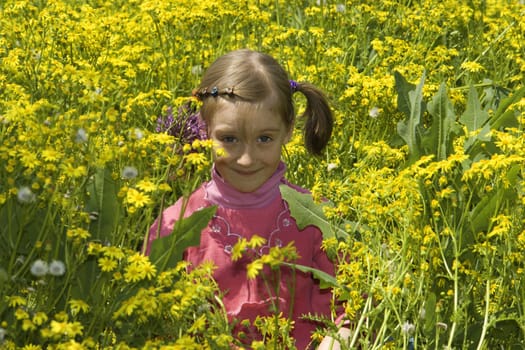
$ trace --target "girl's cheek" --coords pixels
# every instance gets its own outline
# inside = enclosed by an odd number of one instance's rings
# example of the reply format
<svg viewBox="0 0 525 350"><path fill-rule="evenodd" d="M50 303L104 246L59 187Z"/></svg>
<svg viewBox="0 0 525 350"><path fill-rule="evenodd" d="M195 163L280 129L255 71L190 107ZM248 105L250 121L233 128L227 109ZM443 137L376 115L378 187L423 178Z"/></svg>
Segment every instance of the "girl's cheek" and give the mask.
<svg viewBox="0 0 525 350"><path fill-rule="evenodd" d="M214 154L215 158L225 158L229 157L231 152L228 152L226 148L224 146L220 145L216 145L215 147L214 145Z"/></svg>

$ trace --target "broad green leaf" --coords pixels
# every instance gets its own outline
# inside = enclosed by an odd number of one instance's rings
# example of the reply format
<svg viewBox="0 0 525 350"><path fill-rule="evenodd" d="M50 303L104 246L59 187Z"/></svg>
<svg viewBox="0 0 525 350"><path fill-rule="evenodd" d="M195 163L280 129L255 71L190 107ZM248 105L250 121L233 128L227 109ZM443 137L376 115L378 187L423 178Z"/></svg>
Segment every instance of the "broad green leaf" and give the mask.
<svg viewBox="0 0 525 350"><path fill-rule="evenodd" d="M428 131L425 135L423 142L427 148L426 154L435 154L438 161L446 159L452 146L453 139L458 130L458 127L455 120L455 115L452 103L448 97L445 84L442 83L437 93L428 104L428 110L433 118L432 123Z"/></svg>
<svg viewBox="0 0 525 350"><path fill-rule="evenodd" d="M292 216L296 221L298 228L302 230L307 226L312 225L316 226L321 230L324 239L336 237L339 238L347 238L349 234L341 228L333 226L327 219L324 214L323 208L328 205L331 205L327 202L315 203L311 195L306 193L301 193L286 185L281 185L280 190L283 198L288 204Z"/></svg>
<svg viewBox="0 0 525 350"><path fill-rule="evenodd" d="M513 94L506 98L502 100L492 118L490 118L489 122L491 129L495 129L495 130L507 127L517 127L519 124L517 118L516 112L508 108L513 104L519 102L525 95L525 87L523 87L517 91Z"/></svg>
<svg viewBox="0 0 525 350"><path fill-rule="evenodd" d="M421 117L424 111L423 98L423 87L425 79L425 72L423 72L420 82L416 87L416 89L408 92L408 101L409 115L408 119L398 122L397 129L399 136L404 140L408 147L410 162L417 160L420 157L421 153L419 142L418 129ZM405 96L403 99L403 104L407 103ZM406 109L406 104L401 107Z"/></svg>
<svg viewBox="0 0 525 350"><path fill-rule="evenodd" d="M120 218L120 206L118 196L118 189L114 180L112 179L110 170L99 168L90 180L87 185L88 196L86 206L86 211L92 213L97 213L97 219L92 221L90 225L90 232L93 238L99 239L103 241L110 241L113 233Z"/></svg>
<svg viewBox="0 0 525 350"><path fill-rule="evenodd" d="M73 299L83 299L88 297L94 297L98 291L92 289L93 287L100 277L100 272L97 261L92 256L90 258L81 263L77 268L74 274L72 274L75 281L72 285L70 293Z"/></svg>
<svg viewBox="0 0 525 350"><path fill-rule="evenodd" d="M415 90L416 85L408 82L399 72L395 71L394 74L395 82L395 86L398 94L397 99L397 106L398 110L404 113L406 117L410 117L411 113L410 101L409 96L409 92Z"/></svg>
<svg viewBox="0 0 525 350"><path fill-rule="evenodd" d="M305 273L311 273L315 279L320 280L320 288L323 289L336 287L338 288L345 289L346 287L338 283L335 277L321 270L313 268L308 266L297 264L288 263L284 262L283 265L289 266L298 270Z"/></svg>
<svg viewBox="0 0 525 350"><path fill-rule="evenodd" d="M476 234L482 231L488 231L490 224L490 220L498 211L505 201L511 202L516 198L517 194L515 187L518 180L521 169L521 165L513 165L507 172L506 176L509 184L508 188L499 187L493 195L483 197L477 204L472 211L470 217L470 222L473 234Z"/></svg>
<svg viewBox="0 0 525 350"><path fill-rule="evenodd" d="M518 125L518 122L514 111L507 109L513 104L519 102L521 98L525 96L525 87L522 87L513 94L503 100L500 104L494 115L490 120L490 124L492 129L499 129L502 127L514 127Z"/></svg>
<svg viewBox="0 0 525 350"><path fill-rule="evenodd" d="M425 333L430 334L434 334L437 320L436 313L436 305L437 299L435 293L430 292L425 302L424 307L424 317L425 321L424 326Z"/></svg>
<svg viewBox="0 0 525 350"><path fill-rule="evenodd" d="M217 206L210 206L197 211L193 213L188 218L183 218L176 223L174 228L172 234L154 240L151 247L150 258L162 272L168 267L174 267L178 262L182 260L184 250L192 246L198 246L200 243L201 231L206 227L216 211Z"/></svg>
<svg viewBox="0 0 525 350"><path fill-rule="evenodd" d="M469 91L466 108L464 114L459 118L460 122L466 126L468 132L472 132L482 128L485 124L489 117L488 113L482 109L478 94L475 87L471 85ZM482 137L486 134L480 134L479 137Z"/></svg>

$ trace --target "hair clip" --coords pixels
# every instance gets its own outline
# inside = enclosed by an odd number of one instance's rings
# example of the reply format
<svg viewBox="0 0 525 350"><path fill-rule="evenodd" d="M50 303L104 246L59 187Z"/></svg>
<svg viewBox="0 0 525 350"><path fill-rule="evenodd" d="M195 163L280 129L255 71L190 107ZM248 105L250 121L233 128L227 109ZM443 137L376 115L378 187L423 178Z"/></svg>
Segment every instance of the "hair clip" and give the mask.
<svg viewBox="0 0 525 350"><path fill-rule="evenodd" d="M295 81L293 80L289 80L290 88L291 88L292 94L296 92L297 91L298 91L299 84Z"/></svg>
<svg viewBox="0 0 525 350"><path fill-rule="evenodd" d="M225 88L222 92L217 86L213 86L209 92L207 87L200 89L195 89L192 91L192 95L196 97L201 101L205 98L209 96L218 97L216 96L223 95L234 96L234 88L232 87Z"/></svg>

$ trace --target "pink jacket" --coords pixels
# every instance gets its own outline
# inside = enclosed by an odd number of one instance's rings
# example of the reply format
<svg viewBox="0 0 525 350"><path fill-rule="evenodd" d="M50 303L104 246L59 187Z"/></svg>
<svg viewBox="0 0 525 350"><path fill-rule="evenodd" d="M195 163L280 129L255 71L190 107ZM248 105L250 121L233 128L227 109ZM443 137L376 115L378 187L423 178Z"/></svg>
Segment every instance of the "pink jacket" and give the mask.
<svg viewBox="0 0 525 350"><path fill-rule="evenodd" d="M316 268L333 275L334 266L321 249L322 234L316 226L308 226L303 230L299 230L294 219L290 214L286 203L281 196L279 185L285 184L301 192L308 192L289 183L283 177L286 170L285 163L281 163L277 171L263 186L253 193L241 193L232 188L213 170L211 181L204 183L190 197L184 214L185 218L195 211L211 205L218 205L217 212L202 233L200 246L187 249L184 258L195 266L206 261L212 261L217 267L214 276L221 290L225 292L223 302L231 320L254 320L256 316L271 315L269 308L272 300L277 300L285 317L291 314L295 324L292 335L296 340L297 349L305 349L310 341L311 333L317 325L300 317L305 314L330 315L331 294L329 290L320 290L317 283L311 275L295 271L295 281L293 281L291 269L282 267L279 298L269 294L262 278L248 279L246 275L246 266L251 260L250 256L259 256L268 252L270 247L286 245L293 241L300 258L296 263ZM248 240L255 234L267 240L266 245L246 254L239 260L231 262L231 249L242 236ZM180 198L175 204L164 211L161 218L160 236L166 236L172 232L175 221L179 218L182 202ZM149 255L151 243L156 237L159 221L158 219L150 229L150 237L146 251ZM248 335L247 344L258 337L255 330L237 327L236 331L242 331Z"/></svg>

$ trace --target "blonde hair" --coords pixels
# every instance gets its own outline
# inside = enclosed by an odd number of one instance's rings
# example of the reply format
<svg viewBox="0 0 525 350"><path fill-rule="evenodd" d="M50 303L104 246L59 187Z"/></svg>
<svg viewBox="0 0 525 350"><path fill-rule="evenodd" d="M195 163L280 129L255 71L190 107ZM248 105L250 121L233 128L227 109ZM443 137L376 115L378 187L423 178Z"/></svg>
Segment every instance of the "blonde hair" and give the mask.
<svg viewBox="0 0 525 350"><path fill-rule="evenodd" d="M277 112L281 115L286 126L292 129L295 119L295 114L292 96L294 92L301 92L306 98L307 105L303 115L306 119L303 131L304 139L307 150L312 154L319 155L327 144L331 135L333 126L333 118L331 110L324 93L312 84L304 82L293 84L295 89L291 88L288 75L279 63L272 57L263 53L246 49L242 49L230 52L218 58L207 70L195 95L202 100L201 115L205 121L209 121L217 107L219 99L225 99L234 103L248 103L259 106L271 103Z"/></svg>

